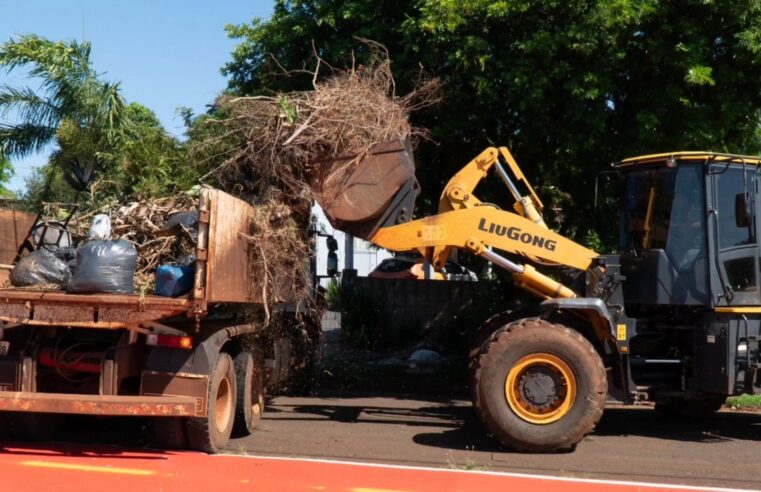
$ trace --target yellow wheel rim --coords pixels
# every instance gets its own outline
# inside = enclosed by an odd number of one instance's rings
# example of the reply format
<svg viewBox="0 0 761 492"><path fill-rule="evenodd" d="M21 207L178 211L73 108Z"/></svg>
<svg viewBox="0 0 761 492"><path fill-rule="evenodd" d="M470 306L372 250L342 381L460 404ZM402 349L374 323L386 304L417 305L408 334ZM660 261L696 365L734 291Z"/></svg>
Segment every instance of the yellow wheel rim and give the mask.
<svg viewBox="0 0 761 492"><path fill-rule="evenodd" d="M522 357L508 372L505 383L505 393L507 402L512 411L522 419L533 424L549 424L557 421L564 417L570 410L576 395L576 380L572 370L563 360L556 356L544 353L538 353Z"/></svg>

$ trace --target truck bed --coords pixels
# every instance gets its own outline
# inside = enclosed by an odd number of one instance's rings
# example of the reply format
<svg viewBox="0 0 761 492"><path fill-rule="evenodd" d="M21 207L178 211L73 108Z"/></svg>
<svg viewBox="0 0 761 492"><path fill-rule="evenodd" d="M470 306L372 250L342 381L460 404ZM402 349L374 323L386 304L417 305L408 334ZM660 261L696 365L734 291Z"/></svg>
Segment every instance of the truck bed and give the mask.
<svg viewBox="0 0 761 492"><path fill-rule="evenodd" d="M62 325L76 327L109 328L120 328L146 321L154 321L177 316L192 310L194 303L189 297L171 298L152 295L145 296L118 294L72 294L59 291L39 291L16 289L0 289L0 321L7 325L34 325L49 326Z"/></svg>
<svg viewBox="0 0 761 492"><path fill-rule="evenodd" d="M58 326L107 329L138 328L141 322L158 321L183 315L199 319L205 316L209 305L218 303L247 304L257 303L259 289L254 289L253 275L248 265L249 244L246 238L249 230L252 206L219 190L203 187L199 202L199 227L196 251L196 270L193 289L185 297L171 298L153 295L103 294L73 294L60 291L45 291L9 288L0 289L0 322L4 327L23 326Z"/></svg>

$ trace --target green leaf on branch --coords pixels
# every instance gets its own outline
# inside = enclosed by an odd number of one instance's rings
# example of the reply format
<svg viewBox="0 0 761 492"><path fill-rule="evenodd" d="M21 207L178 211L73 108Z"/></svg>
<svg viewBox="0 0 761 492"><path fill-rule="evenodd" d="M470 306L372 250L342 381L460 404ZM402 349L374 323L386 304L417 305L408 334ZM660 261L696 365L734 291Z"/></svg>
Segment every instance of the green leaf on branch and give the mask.
<svg viewBox="0 0 761 492"><path fill-rule="evenodd" d="M692 85L703 86L707 85L713 87L716 83L712 76L712 68L704 65L694 65L688 69L687 75L685 77L686 82Z"/></svg>

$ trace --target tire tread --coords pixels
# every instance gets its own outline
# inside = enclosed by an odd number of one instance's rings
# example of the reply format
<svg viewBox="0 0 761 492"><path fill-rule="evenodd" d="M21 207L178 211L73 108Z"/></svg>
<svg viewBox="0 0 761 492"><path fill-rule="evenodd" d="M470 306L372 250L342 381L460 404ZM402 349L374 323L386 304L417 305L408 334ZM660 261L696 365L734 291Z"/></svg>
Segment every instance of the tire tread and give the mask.
<svg viewBox="0 0 761 492"><path fill-rule="evenodd" d="M226 435L219 436L219 439L215 439L215 432L212 421L213 417L211 408L212 402L216 399L213 394L216 390L218 385L213 381L217 376L218 367L224 359L228 359L224 362L227 366L226 374L229 376L233 369L233 361L229 354L222 352L219 355L212 371L207 398L207 417L192 417L187 419L186 424L187 437L189 446L192 449L205 452L211 454L216 454L222 451L230 437L231 432ZM233 402L236 399L235 376L233 371L230 383L233 394ZM234 418L235 403L232 407L233 417ZM232 425L227 426L232 431Z"/></svg>
<svg viewBox="0 0 761 492"><path fill-rule="evenodd" d="M479 354L474 361L472 392L472 400L476 414L490 433L504 444L518 451L529 452L551 452L574 446L583 439L585 435L592 431L601 417L604 409L607 393L607 384L605 368L599 355L593 345L577 331L560 324L554 324L542 319L524 319L508 324L497 330L483 344ZM485 364L498 353L504 352L511 343L511 336L523 330L559 330L566 336L585 347L583 357L590 357L597 367L593 375L591 393L586 398L592 402L591 411L587 413L571 433L562 436L553 444L544 444L530 443L513 438L506 430L501 428L485 406L481 394L482 379Z"/></svg>

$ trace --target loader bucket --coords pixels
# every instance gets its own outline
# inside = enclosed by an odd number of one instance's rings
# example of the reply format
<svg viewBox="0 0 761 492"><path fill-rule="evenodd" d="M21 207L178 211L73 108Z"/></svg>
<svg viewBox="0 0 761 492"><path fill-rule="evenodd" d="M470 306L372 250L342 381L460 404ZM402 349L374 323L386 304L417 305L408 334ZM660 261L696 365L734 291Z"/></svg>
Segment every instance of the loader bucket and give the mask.
<svg viewBox="0 0 761 492"><path fill-rule="evenodd" d="M356 162L357 154L334 160L327 166L322 166L323 174L314 178L312 187L318 202L333 226L337 229L363 239L370 239L379 228L393 225L411 220L416 197L419 191L419 186L414 174L415 168L410 144L408 140L398 140L374 145L360 161Z"/></svg>

